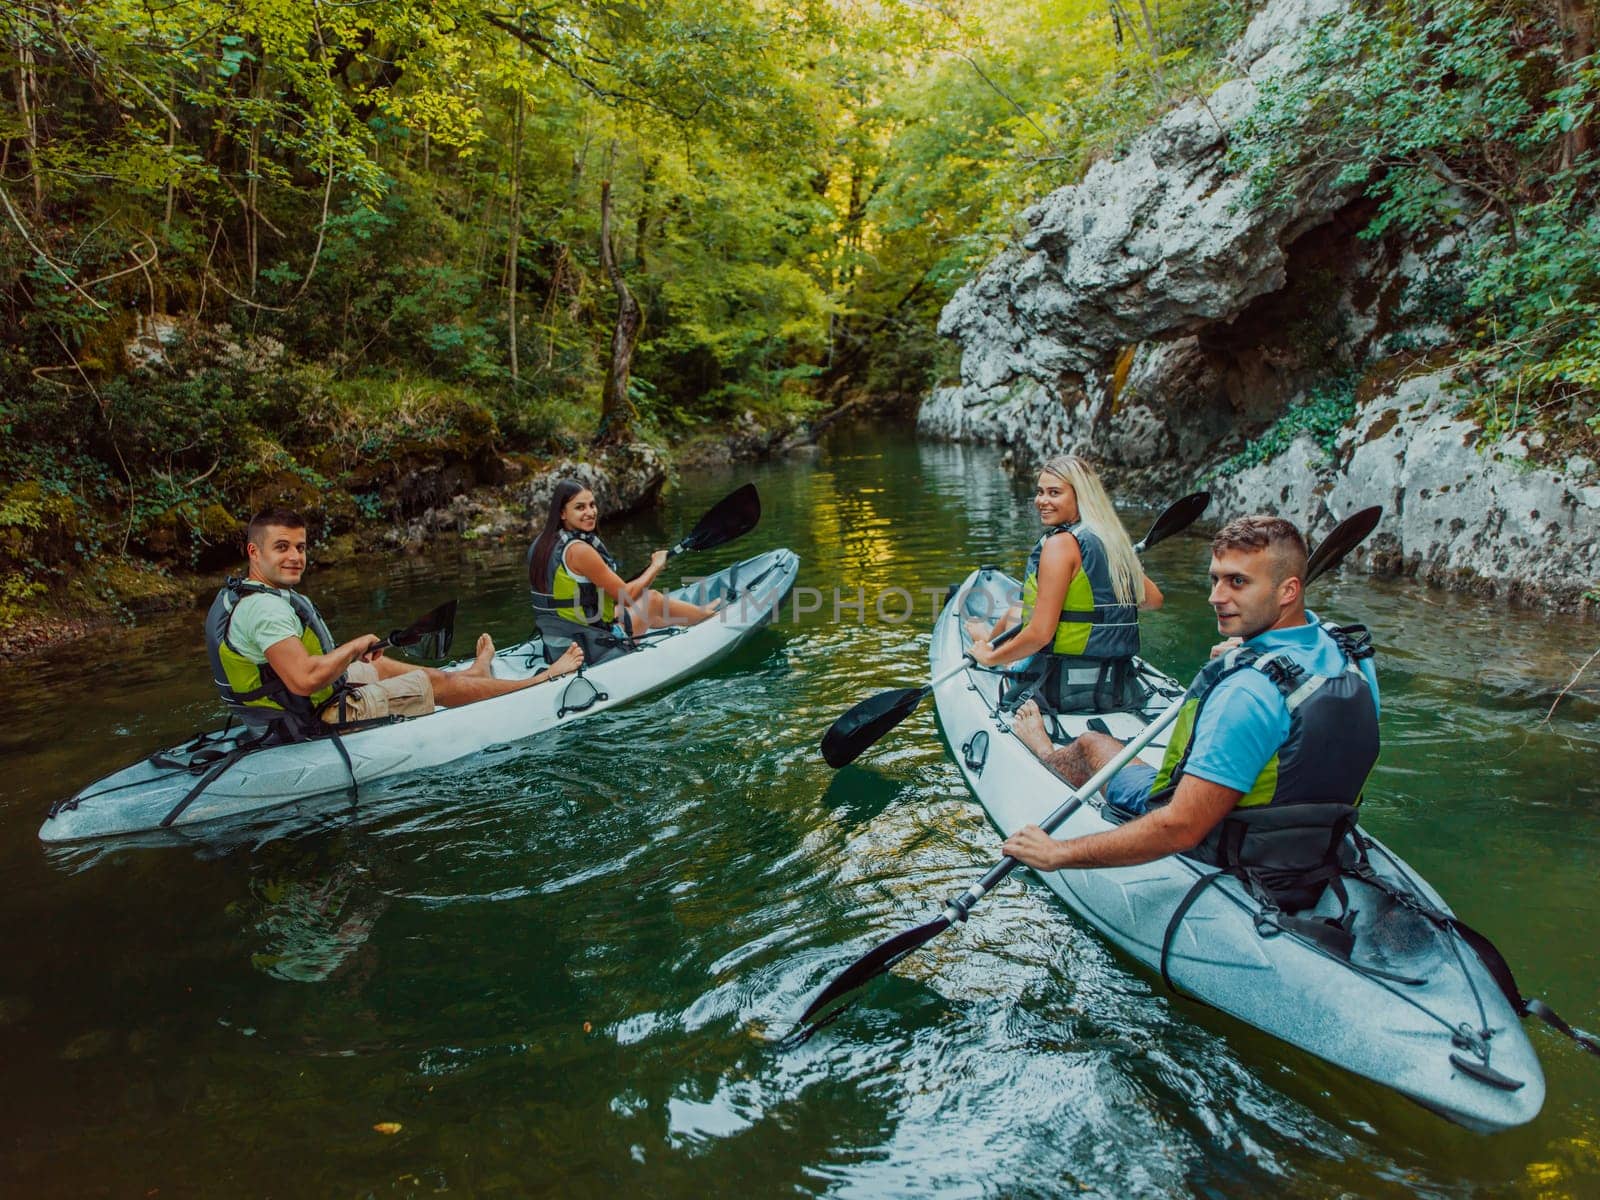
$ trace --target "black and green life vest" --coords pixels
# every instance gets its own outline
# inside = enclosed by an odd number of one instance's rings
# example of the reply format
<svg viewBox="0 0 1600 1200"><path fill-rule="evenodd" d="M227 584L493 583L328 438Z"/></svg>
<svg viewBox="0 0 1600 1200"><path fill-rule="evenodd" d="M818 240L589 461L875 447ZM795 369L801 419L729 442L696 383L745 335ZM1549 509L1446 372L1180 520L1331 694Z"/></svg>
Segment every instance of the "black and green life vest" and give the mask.
<svg viewBox="0 0 1600 1200"><path fill-rule="evenodd" d="M223 702L250 727L259 730L276 724L295 736L316 726L318 714L343 683L343 677L308 697L294 694L267 663L255 664L244 656L229 642L228 633L236 606L249 596L259 594L277 595L289 603L302 624L300 639L310 655L326 654L336 646L325 622L309 599L294 591L275 588L253 581L229 577L214 599L206 620L207 646L215 685Z"/></svg>
<svg viewBox="0 0 1600 1200"><path fill-rule="evenodd" d="M1152 786L1151 805L1169 802L1185 770L1202 707L1225 679L1242 670L1259 670L1273 683L1290 713L1290 733L1236 806L1186 857L1208 865L1171 913L1161 944L1160 969L1164 982L1177 991L1169 969L1175 936L1198 897L1221 878L1235 877L1260 908L1253 918L1262 937L1288 932L1348 963L1354 944L1353 917L1343 879L1347 874L1376 879L1365 866L1363 844L1356 827L1363 788L1379 752L1376 698L1358 663L1373 653L1366 628L1322 623L1320 629L1338 645L1346 666L1335 676L1311 675L1284 651L1263 651L1243 645L1206 664L1187 693L1161 768ZM1337 895L1340 912L1336 917L1294 915L1315 907L1329 889Z"/></svg>
<svg viewBox="0 0 1600 1200"><path fill-rule="evenodd" d="M1263 652L1245 644L1217 658L1200 671L1187 693L1163 762L1152 785L1151 805L1169 801L1185 771L1201 711L1222 681L1243 670L1257 670L1273 683L1289 712L1290 726L1287 737L1231 812L1189 855L1242 878L1261 902L1290 911L1310 906L1339 872L1339 856L1347 834L1355 827L1363 788L1380 751L1376 700L1358 662L1373 654L1366 628L1324 623L1319 627L1339 646L1346 668L1332 677L1310 674L1284 651Z"/></svg>
<svg viewBox="0 0 1600 1200"><path fill-rule="evenodd" d="M1118 599L1113 584L1109 562L1100 538L1082 521L1050 527L1042 534L1028 558L1023 581L1023 623L1029 621L1038 595L1038 572L1043 550L1049 538L1063 532L1072 535L1080 548L1081 569L1070 580L1052 642L1047 649L1053 654L1098 661L1129 659L1140 651L1137 604L1125 604Z"/></svg>
<svg viewBox="0 0 1600 1200"><path fill-rule="evenodd" d="M1081 567L1070 579L1052 641L1021 675L1021 686L1009 702L1016 703L1033 696L1048 712L1105 712L1137 707L1147 694L1136 675L1133 659L1139 649L1137 604L1121 604L1116 595L1103 542L1083 521L1054 526L1044 531L1030 554L1025 570L1022 597L1024 624L1031 618L1038 594L1038 570L1047 539L1061 533L1071 534L1079 546Z"/></svg>
<svg viewBox="0 0 1600 1200"><path fill-rule="evenodd" d="M533 579L533 555L537 542L529 550L527 567L536 615L551 615L582 625L609 625L615 617L615 600L592 581L579 579L569 572L564 562L565 551L575 541L583 541L597 551L608 568L620 575L621 565L597 536L583 531L563 530L557 539L539 579Z"/></svg>
<svg viewBox="0 0 1600 1200"><path fill-rule="evenodd" d="M1377 708L1372 692L1357 662L1372 655L1367 631L1361 626L1339 627L1327 621L1319 627L1338 645L1347 667L1337 676L1310 675L1283 650L1265 652L1244 644L1212 660L1196 676L1187 693L1151 793L1158 797L1173 790L1185 771L1202 707L1221 682L1239 671L1254 669L1267 677L1281 694L1290 717L1289 735L1236 806L1242 808L1301 803L1334 802L1355 805L1378 754Z"/></svg>

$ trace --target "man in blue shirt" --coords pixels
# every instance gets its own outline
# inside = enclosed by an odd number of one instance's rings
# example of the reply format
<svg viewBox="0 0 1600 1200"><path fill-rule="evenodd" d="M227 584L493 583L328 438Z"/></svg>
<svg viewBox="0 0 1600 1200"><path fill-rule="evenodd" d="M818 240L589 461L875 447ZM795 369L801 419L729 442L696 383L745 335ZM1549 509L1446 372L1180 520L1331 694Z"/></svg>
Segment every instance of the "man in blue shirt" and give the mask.
<svg viewBox="0 0 1600 1200"><path fill-rule="evenodd" d="M1038 870L1132 865L1195 849L1234 808L1301 798L1279 796L1279 758L1294 721L1282 690L1263 670L1241 669L1224 672L1189 715L1195 723L1186 729L1182 717L1162 772L1138 761L1123 768L1105 788L1108 801L1139 818L1111 830L1079 838L1057 841L1032 824L1006 839L1004 851ZM1213 658L1245 648L1264 656L1275 651L1309 677L1337 678L1346 674L1350 664L1343 647L1304 609L1305 541L1292 523L1272 516L1240 517L1222 529L1213 541L1210 598L1224 642L1213 650ZM1019 737L1056 773L1078 788L1122 750L1122 743L1107 735L1088 732L1066 747L1053 747L1035 708L1024 706L1014 725ZM1378 690L1370 656L1358 662L1375 713ZM1152 793L1163 794L1169 781L1176 782L1169 803L1151 808ZM1330 765L1329 776L1351 775ZM1304 777L1306 763L1296 763L1298 777Z"/></svg>

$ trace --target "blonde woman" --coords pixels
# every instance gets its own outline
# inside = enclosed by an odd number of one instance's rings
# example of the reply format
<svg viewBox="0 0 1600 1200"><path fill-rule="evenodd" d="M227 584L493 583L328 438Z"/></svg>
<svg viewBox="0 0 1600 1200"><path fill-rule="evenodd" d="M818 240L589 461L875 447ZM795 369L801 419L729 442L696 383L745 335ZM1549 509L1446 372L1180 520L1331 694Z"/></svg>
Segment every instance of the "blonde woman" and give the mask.
<svg viewBox="0 0 1600 1200"><path fill-rule="evenodd" d="M1028 673L1035 682L1026 689L1053 711L1106 711L1126 706L1137 698L1131 658L1139 651L1138 610L1160 608L1163 594L1143 573L1130 540L1092 466L1074 454L1048 459L1038 477L1035 505L1044 529L1027 562L1020 604L991 627L977 621L967 621L973 658L983 667L999 667L1037 656ZM1024 625L1014 637L997 648L992 642L1019 619Z"/></svg>

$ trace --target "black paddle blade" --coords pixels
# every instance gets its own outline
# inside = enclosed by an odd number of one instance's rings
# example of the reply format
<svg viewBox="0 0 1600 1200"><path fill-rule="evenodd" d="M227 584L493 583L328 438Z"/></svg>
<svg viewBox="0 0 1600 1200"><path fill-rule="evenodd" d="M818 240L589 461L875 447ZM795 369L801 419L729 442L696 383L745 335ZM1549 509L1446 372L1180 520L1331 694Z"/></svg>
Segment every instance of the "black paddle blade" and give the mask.
<svg viewBox="0 0 1600 1200"><path fill-rule="evenodd" d="M951 926L950 918L942 915L933 921L900 933L882 943L845 969L816 997L801 1016L799 1023L802 1027L817 1013L839 998L889 970L894 964Z"/></svg>
<svg viewBox="0 0 1600 1200"><path fill-rule="evenodd" d="M747 483L725 497L709 510L700 521L674 548L674 553L710 549L730 542L754 529L760 520L761 508L759 493L753 484Z"/></svg>
<svg viewBox="0 0 1600 1200"><path fill-rule="evenodd" d="M931 689L925 686L883 692L860 702L834 722L821 739L820 746L823 757L831 768L839 769L853 761L912 713Z"/></svg>
<svg viewBox="0 0 1600 1200"><path fill-rule="evenodd" d="M1146 550L1188 527L1203 514L1209 504L1210 494L1202 491L1190 494L1176 501L1160 514L1143 540L1142 545Z"/></svg>
<svg viewBox="0 0 1600 1200"><path fill-rule="evenodd" d="M1383 510L1381 506L1373 506L1357 512L1341 521L1323 540L1310 555L1305 581L1307 585L1324 573L1337 567L1350 550L1361 543L1379 523Z"/></svg>
<svg viewBox="0 0 1600 1200"><path fill-rule="evenodd" d="M392 647L416 647L423 657L442 658L447 654L453 639L457 600L451 599L432 610L405 629L393 631L383 640Z"/></svg>

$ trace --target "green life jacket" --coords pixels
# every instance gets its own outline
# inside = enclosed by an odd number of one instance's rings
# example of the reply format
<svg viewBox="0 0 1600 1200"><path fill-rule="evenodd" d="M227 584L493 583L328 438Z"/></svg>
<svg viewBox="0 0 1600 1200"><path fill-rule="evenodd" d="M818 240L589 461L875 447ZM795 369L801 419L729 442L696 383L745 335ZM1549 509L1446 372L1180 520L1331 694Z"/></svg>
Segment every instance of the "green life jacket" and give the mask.
<svg viewBox="0 0 1600 1200"><path fill-rule="evenodd" d="M564 557L567 549L574 541L582 541L594 548L612 571L621 574L620 564L597 536L583 531L563 530L556 541L539 579L532 579L534 546L530 547L527 564L536 615L553 615L581 625L609 625L615 617L615 600L591 581L572 573L565 564Z"/></svg>
<svg viewBox="0 0 1600 1200"><path fill-rule="evenodd" d="M223 702L252 729L260 730L273 726L294 737L317 729L319 712L343 682L343 677L308 697L294 694L267 663L256 664L243 656L227 637L236 606L252 594L277 594L289 603L302 624L300 639L310 655L326 654L336 646L328 627L310 600L296 592L230 576L217 594L205 620L207 647L215 685Z"/></svg>
<svg viewBox="0 0 1600 1200"><path fill-rule="evenodd" d="M1283 650L1264 653L1244 645L1206 664L1188 690L1161 768L1152 786L1152 805L1170 800L1187 763L1201 709L1223 680L1242 670L1260 670L1274 685L1290 713L1290 733L1238 804L1187 856L1215 868L1201 874L1171 914L1161 945L1160 968L1164 981L1176 991L1169 969L1175 936L1197 898L1221 877L1235 877L1260 907L1254 918L1261 937L1287 931L1348 962L1354 945L1353 919L1342 877L1361 873L1361 848L1356 830L1363 787L1379 753L1377 709L1372 689L1357 663L1373 653L1366 629L1358 625L1340 627L1325 621L1319 628L1338 645L1346 667L1334 677L1310 675ZM1341 909L1338 917L1293 916L1316 906L1329 888L1335 892Z"/></svg>
<svg viewBox="0 0 1600 1200"><path fill-rule="evenodd" d="M1052 527L1043 532L1028 558L1023 583L1023 623L1029 621L1038 596L1038 572L1044 546L1050 537L1063 533L1071 534L1079 546L1081 567L1069 583L1052 643L1048 648L1050 653L1098 662L1129 659L1140 651L1137 604L1123 604L1116 595L1105 550L1100 538L1081 521Z"/></svg>
<svg viewBox="0 0 1600 1200"><path fill-rule="evenodd" d="M1186 695L1160 770L1152 785L1152 800L1169 797L1184 773L1202 708L1222 681L1242 670L1258 670L1274 684L1290 713L1289 735L1235 807L1242 809L1291 804L1334 803L1357 806L1366 779L1378 755L1379 742L1376 703L1358 661L1372 654L1368 632L1361 626L1340 627L1325 621L1320 628L1336 642L1347 664L1340 674L1330 677L1309 674L1284 651L1264 652L1244 644L1210 662L1197 674Z"/></svg>

